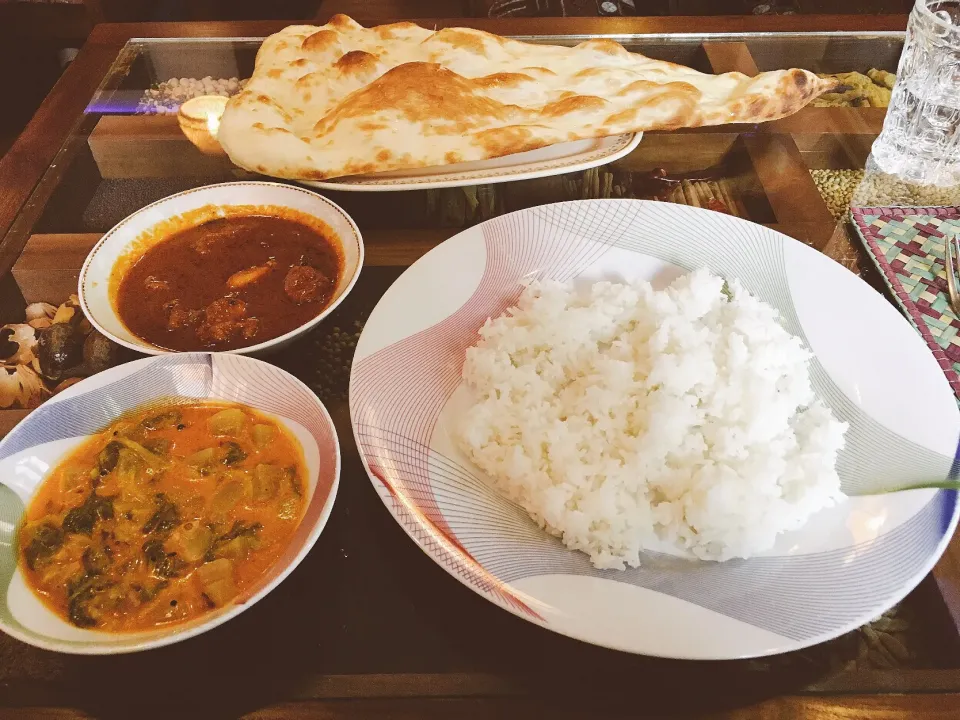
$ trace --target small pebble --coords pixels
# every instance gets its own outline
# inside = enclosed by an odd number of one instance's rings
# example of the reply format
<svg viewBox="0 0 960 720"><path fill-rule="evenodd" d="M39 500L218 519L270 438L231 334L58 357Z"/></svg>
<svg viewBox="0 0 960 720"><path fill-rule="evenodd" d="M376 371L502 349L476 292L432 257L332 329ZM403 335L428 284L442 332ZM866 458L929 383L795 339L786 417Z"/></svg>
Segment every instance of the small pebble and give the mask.
<svg viewBox="0 0 960 720"><path fill-rule="evenodd" d="M960 184L949 186L933 186L912 184L896 176L870 168L857 188L852 201L854 205L861 207L905 206L916 207L956 206L960 204Z"/></svg>
<svg viewBox="0 0 960 720"><path fill-rule="evenodd" d="M156 87L145 90L138 104L136 112L140 114L175 114L183 102L202 95L217 95L229 97L239 92L247 82L236 78L215 78L207 76L201 79L187 78L173 78L159 83Z"/></svg>
<svg viewBox="0 0 960 720"><path fill-rule="evenodd" d="M864 170L840 169L810 169L812 178L834 219L839 221L847 216L853 196L864 177Z"/></svg>

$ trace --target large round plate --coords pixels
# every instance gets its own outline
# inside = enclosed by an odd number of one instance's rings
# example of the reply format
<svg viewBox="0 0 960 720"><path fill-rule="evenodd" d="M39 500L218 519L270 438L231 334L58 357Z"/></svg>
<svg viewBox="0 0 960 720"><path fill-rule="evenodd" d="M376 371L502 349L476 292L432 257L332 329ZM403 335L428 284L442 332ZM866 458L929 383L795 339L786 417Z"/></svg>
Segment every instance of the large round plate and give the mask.
<svg viewBox="0 0 960 720"><path fill-rule="evenodd" d="M612 162L635 150L642 137L642 133L630 133L616 136L593 138L555 144L534 150L478 161L458 163L442 166L351 176L323 181L302 180L301 184L320 189L343 191L384 191L421 190L495 183L544 177L583 170Z"/></svg>
<svg viewBox="0 0 960 720"><path fill-rule="evenodd" d="M956 492L928 490L855 497L814 517L802 530L782 535L773 550L758 558L717 563L696 562L650 553L643 567L620 572L595 570L586 558L538 529L523 511L498 495L454 444L453 428L467 398L460 377L465 349L476 341L478 327L516 302L523 278L546 277L562 280L647 279L663 285L683 271L705 266L728 278L739 278L750 291L778 308L785 326L815 352L810 375L817 393L850 428L837 465L845 492L852 495L951 475L960 430L960 412L938 363L906 320L884 298L844 268L805 245L759 225L709 211L647 201L594 200L535 207L491 220L447 240L408 269L386 293L367 323L357 347L350 387L353 428L366 468L387 508L418 545L448 572L498 606L546 628L596 644L637 653L688 659L728 659L781 653L825 641L865 623L903 598L933 567L953 533L958 517Z"/></svg>

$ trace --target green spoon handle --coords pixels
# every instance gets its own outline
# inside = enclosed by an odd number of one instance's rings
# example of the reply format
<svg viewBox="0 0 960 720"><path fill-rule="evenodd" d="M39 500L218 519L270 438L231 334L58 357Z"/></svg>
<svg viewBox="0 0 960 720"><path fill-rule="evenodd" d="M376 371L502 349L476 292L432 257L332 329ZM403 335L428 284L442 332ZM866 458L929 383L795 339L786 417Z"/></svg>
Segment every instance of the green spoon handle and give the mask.
<svg viewBox="0 0 960 720"><path fill-rule="evenodd" d="M945 479L940 481L920 482L919 483L862 493L856 493L855 496L879 495L918 489L949 489L960 490L960 480L953 480Z"/></svg>

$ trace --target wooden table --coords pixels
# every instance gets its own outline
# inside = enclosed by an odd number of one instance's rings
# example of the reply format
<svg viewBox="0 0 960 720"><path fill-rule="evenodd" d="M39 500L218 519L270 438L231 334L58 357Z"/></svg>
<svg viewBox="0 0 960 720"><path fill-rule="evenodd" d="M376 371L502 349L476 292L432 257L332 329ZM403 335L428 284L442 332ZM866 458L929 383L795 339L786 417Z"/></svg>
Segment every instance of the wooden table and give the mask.
<svg viewBox="0 0 960 720"><path fill-rule="evenodd" d="M206 716L299 717L629 717L702 712L716 718L869 718L960 717L960 549L955 542L941 563L902 605L909 629L901 639L910 656L892 670L857 658L863 636L854 634L798 654L758 661L693 663L629 656L584 645L543 631L502 612L451 580L413 545L384 510L362 470L356 451L345 439L343 483L329 526L303 565L257 606L219 629L170 648L117 658L61 657L0 637L0 718L44 714L56 717ZM244 176L222 157L201 155L181 134L173 116L136 112L145 88L171 77L248 76L259 41L207 38L257 38L279 29L280 23L99 25L0 167L0 312L7 321L19 319L24 301L60 302L75 291L77 272L88 250L113 223L147 203L181 189ZM461 228L512 209L558 200L602 196L642 197L650 191L650 173L663 169L676 180L670 200L706 204L714 193L731 212L776 228L826 253L872 282L875 278L844 220L832 217L809 171L861 169L885 112L875 108L810 108L784 120L764 125L648 134L634 153L605 168L548 179L462 189L369 195L330 193L359 222L367 244L367 267L354 293L328 322L274 361L301 377L325 398L344 438L350 438L343 371L318 372L318 356L329 355L332 327L353 333L391 282L414 260ZM437 27L465 24L503 34L572 43L592 34L611 35L634 49L709 71L756 71L790 64L828 72L896 67L905 17L788 17L458 20L428 21ZM0 410L0 432L7 432L26 412Z"/></svg>

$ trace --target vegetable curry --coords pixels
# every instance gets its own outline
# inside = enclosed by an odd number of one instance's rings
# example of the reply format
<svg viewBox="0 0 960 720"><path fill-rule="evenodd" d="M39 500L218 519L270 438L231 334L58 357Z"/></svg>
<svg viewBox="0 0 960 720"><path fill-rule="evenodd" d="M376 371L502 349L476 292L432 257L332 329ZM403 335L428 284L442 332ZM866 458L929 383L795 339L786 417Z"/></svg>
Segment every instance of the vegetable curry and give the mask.
<svg viewBox="0 0 960 720"><path fill-rule="evenodd" d="M302 516L306 496L305 467L299 443L279 424L244 406L207 403L155 406L130 413L87 441L54 469L31 502L20 536L21 567L31 588L56 612L76 626L107 631L137 631L187 621L226 604L257 583L287 546Z"/></svg>

